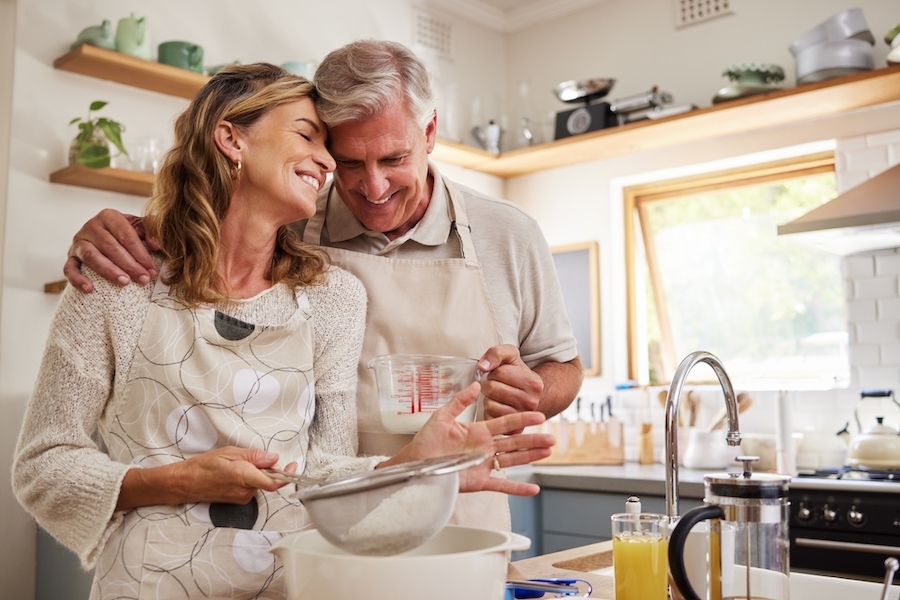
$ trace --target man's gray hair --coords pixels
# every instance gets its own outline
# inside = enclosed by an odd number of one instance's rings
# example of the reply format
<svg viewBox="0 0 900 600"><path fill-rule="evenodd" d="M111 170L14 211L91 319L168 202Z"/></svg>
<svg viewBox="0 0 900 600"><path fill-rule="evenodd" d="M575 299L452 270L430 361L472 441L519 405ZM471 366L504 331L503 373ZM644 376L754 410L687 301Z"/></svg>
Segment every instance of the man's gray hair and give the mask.
<svg viewBox="0 0 900 600"><path fill-rule="evenodd" d="M406 47L396 42L380 40L358 40L331 52L323 59L315 74L314 81L318 94L317 107L320 118L329 126L335 126L347 122L364 120L379 114L401 102L405 101L417 123L424 128L433 116L436 104L430 76L424 64Z"/></svg>

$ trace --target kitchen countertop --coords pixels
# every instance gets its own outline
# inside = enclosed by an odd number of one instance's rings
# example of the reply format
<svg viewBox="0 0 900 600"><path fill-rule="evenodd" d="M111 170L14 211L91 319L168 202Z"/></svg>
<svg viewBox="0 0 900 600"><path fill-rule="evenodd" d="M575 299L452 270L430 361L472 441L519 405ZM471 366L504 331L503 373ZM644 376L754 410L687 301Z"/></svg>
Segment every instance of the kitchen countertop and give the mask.
<svg viewBox="0 0 900 600"><path fill-rule="evenodd" d="M661 464L642 465L635 463L626 463L622 465L579 465L551 466L531 465L507 468L507 477L517 480L535 482L543 488L659 496L665 496L665 467ZM704 471L678 468L680 497L699 499L703 498L703 475L710 471Z"/></svg>
<svg viewBox="0 0 900 600"><path fill-rule="evenodd" d="M586 579L592 586L592 592L589 597L610 600L615 600L615 586L611 568L612 541L606 541L545 555L517 561L509 564L508 579L562 578ZM802 600L829 598L858 598L862 600L875 600L882 597L882 583L793 572L790 576L791 599ZM890 600L900 600L900 591L894 585L890 595Z"/></svg>
<svg viewBox="0 0 900 600"><path fill-rule="evenodd" d="M642 465L635 463L626 463L622 465L574 465L558 466L526 465L507 469L507 477L514 480L535 482L543 488L658 496L665 496L665 467L661 464ZM900 481L889 482L854 479L828 479L799 477L791 479L790 488L798 489L893 493L900 493ZM703 477L705 473L735 471L739 467L734 466L724 469L697 470L680 467L678 471L680 498L702 499L704 492Z"/></svg>
<svg viewBox="0 0 900 600"><path fill-rule="evenodd" d="M604 493L630 493L645 495L665 496L665 468L662 464L642 465L634 463L620 465L588 465L552 466L530 465L506 469L509 479L534 482L546 489L558 489ZM558 578L582 579L591 583L593 590L590 597L611 600L615 598L614 580L612 576L612 541L606 541L512 562L509 568L509 579ZM791 574L792 597L796 586L814 584L836 592L838 596L825 596L806 588L807 593L797 595L800 599L828 597L878 597L879 584L831 577L814 577L809 574ZM875 491L900 494L900 482L885 482L845 479L841 479L793 478L790 484L791 489L850 491ZM710 472L737 471L737 465L724 469L698 470L679 468L679 490L682 498L703 499L703 475ZM855 587L866 587L864 594Z"/></svg>
<svg viewBox="0 0 900 600"><path fill-rule="evenodd" d="M510 564L508 579L560 578L576 578L588 581L594 587L590 597L614 600L615 596L614 581L612 575L603 575L586 571L590 569L595 571L612 565L612 541L606 541L536 557L516 561Z"/></svg>

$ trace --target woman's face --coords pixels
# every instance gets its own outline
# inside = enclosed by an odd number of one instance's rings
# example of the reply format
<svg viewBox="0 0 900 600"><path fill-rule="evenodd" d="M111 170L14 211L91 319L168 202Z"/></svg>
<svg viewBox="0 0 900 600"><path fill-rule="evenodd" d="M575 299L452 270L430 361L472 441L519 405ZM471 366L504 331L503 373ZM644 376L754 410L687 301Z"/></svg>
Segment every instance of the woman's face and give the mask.
<svg viewBox="0 0 900 600"><path fill-rule="evenodd" d="M270 110L248 129L240 133L242 169L235 183L233 202L241 198L253 209L254 218L270 218L273 225L278 226L308 218L315 213L318 191L326 181L326 174L334 170L335 163L325 146L327 135L326 127L318 117L312 100L306 98L280 105Z"/></svg>

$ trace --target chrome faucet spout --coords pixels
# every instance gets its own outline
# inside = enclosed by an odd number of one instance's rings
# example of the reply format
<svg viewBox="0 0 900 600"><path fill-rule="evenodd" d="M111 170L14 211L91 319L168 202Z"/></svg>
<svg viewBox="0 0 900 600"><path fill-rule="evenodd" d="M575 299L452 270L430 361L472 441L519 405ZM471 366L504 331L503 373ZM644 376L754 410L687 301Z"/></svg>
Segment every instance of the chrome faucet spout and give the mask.
<svg viewBox="0 0 900 600"><path fill-rule="evenodd" d="M732 446L738 446L741 441L738 419L738 404L732 384L720 360L708 352L698 351L690 354L682 360L675 372L667 396L665 411L665 443L666 453L665 457L666 475L666 515L673 518L679 516L678 503L678 463L677 418L682 391L690 371L700 362L707 363L715 372L724 393L727 423L726 442Z"/></svg>

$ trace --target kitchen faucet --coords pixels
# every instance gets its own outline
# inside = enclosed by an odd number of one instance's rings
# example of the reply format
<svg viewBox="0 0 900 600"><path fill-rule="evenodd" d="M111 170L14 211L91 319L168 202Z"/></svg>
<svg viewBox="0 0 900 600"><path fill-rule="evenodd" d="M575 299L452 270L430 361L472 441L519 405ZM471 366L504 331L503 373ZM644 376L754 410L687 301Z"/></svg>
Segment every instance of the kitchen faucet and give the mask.
<svg viewBox="0 0 900 600"><path fill-rule="evenodd" d="M738 422L738 406L733 386L720 360L708 352L696 351L684 358L676 370L669 388L665 409L666 426L665 433L666 454L665 458L666 472L666 504L667 516L671 518L679 516L678 505L678 459L677 436L677 417L683 387L692 368L700 362L705 362L711 367L717 376L724 393L726 408L727 426L726 441L731 446L738 446L741 441Z"/></svg>

